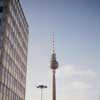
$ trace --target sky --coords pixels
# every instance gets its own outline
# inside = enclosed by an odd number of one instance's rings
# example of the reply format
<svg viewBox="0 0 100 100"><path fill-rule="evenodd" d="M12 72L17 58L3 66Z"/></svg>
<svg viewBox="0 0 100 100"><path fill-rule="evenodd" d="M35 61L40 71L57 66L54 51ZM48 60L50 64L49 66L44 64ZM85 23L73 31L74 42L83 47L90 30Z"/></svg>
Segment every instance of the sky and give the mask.
<svg viewBox="0 0 100 100"><path fill-rule="evenodd" d="M56 44L55 48L56 52L57 60L59 63L59 67L56 72L57 94L57 100L100 100L100 60L100 7L100 0L21 0L22 7L29 25L29 35L28 56L27 76L26 95L26 100L40 100L40 90L35 87L39 85L39 84L43 84L48 86L48 88L43 90L43 100L51 100L52 98L52 72L50 68L50 58L52 46L51 45L51 35L49 34L55 33L55 44Z"/></svg>

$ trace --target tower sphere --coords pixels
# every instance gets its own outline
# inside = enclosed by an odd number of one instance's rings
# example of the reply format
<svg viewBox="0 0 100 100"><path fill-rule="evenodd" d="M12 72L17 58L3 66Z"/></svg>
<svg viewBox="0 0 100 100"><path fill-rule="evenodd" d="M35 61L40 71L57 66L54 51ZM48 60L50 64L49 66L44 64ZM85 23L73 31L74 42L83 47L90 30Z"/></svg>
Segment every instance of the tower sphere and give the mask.
<svg viewBox="0 0 100 100"><path fill-rule="evenodd" d="M51 57L51 66L50 64L51 69L56 70L58 67L58 63L56 59L56 54L54 52Z"/></svg>

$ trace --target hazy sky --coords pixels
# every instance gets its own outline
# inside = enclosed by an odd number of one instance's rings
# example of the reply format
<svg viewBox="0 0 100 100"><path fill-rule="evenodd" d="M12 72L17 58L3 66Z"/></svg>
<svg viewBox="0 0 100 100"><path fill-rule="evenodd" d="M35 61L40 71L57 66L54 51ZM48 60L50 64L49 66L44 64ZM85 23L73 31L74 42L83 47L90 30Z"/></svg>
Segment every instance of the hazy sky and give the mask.
<svg viewBox="0 0 100 100"><path fill-rule="evenodd" d="M50 33L55 32L56 47L57 59L59 62L59 69L58 69L56 74L57 78L57 100L100 100L100 60L100 7L100 0L21 0L22 6L24 10L27 20L29 24L29 32L30 30L29 41L28 60L27 79L26 100L40 100L40 90L35 87L40 84L45 84L49 87L43 91L43 100L51 100L52 98L51 89L52 83L52 79L51 75L52 73L49 67L50 61L50 51L51 47L50 40Z"/></svg>

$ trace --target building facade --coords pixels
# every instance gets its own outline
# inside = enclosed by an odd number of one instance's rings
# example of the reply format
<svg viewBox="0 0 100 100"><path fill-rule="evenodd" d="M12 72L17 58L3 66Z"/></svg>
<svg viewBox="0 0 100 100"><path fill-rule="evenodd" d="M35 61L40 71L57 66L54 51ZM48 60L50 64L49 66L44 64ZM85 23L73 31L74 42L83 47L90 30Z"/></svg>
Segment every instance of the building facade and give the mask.
<svg viewBox="0 0 100 100"><path fill-rule="evenodd" d="M0 100L25 100L25 94L26 82L27 64L27 60L28 42L28 36L29 32L28 29L28 25L26 19L24 15L24 13L21 7L20 1L18 0L0 0Z"/></svg>

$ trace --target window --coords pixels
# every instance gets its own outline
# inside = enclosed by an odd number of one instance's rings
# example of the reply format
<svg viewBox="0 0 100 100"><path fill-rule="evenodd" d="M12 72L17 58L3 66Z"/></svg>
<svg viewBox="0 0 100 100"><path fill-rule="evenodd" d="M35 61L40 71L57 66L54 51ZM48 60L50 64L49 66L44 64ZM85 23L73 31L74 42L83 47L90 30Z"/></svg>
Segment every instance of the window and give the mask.
<svg viewBox="0 0 100 100"><path fill-rule="evenodd" d="M1 80L2 72L2 67L0 65L0 78Z"/></svg>
<svg viewBox="0 0 100 100"><path fill-rule="evenodd" d="M0 84L0 94L2 92L1 87L1 81Z"/></svg>
<svg viewBox="0 0 100 100"><path fill-rule="evenodd" d="M1 17L0 19L0 26L1 24Z"/></svg>
<svg viewBox="0 0 100 100"><path fill-rule="evenodd" d="M0 50L2 47L2 41L0 39Z"/></svg>
<svg viewBox="0 0 100 100"><path fill-rule="evenodd" d="M0 13L4 12L3 11L3 7L0 7Z"/></svg>

